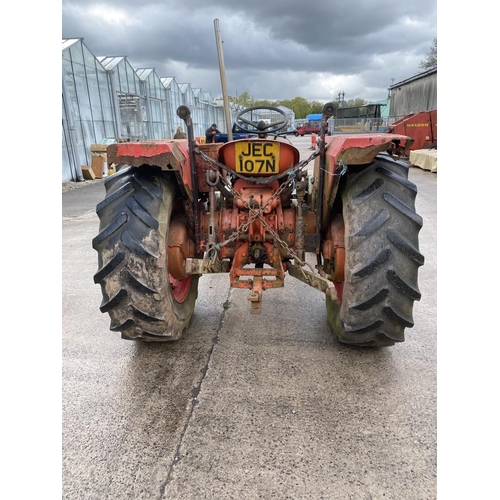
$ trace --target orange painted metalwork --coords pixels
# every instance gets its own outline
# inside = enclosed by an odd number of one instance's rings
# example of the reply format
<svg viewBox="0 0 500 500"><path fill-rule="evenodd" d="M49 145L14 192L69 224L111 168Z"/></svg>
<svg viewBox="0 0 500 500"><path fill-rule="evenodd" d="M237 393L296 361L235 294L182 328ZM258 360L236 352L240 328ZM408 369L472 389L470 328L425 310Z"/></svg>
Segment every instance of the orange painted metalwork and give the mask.
<svg viewBox="0 0 500 500"><path fill-rule="evenodd" d="M246 208L245 203L251 206L256 202L256 207L266 205L276 191L279 187L279 183L277 180L265 185L257 185L248 183L242 179L238 179L233 187L241 196L243 200L235 199L235 204L240 208ZM268 204L264 210L264 214L268 214L273 210L275 210L280 202L279 198L275 198L270 204Z"/></svg>
<svg viewBox="0 0 500 500"><path fill-rule="evenodd" d="M206 181L206 172L210 170L217 169L220 173L220 168L216 167L212 165L208 165L206 161L199 156L195 154L195 161L197 177L198 186L198 190L200 193L205 192L209 192L210 188ZM199 144L198 147L199 150L206 155L215 160L218 158L218 151L222 144L222 143Z"/></svg>
<svg viewBox="0 0 500 500"><path fill-rule="evenodd" d="M242 277L247 278L258 276L263 278L261 286L263 290L271 288L276 288L283 287L284 283L284 275L285 271L281 260L279 250L271 243L266 242L263 244L266 250L269 264L272 268L244 268L244 266L251 264L252 260L250 254L250 242L244 242L236 250L230 274L231 287L252 289L254 284L252 279L241 279ZM276 279L265 279L273 276Z"/></svg>
<svg viewBox="0 0 500 500"><path fill-rule="evenodd" d="M387 150L390 146L392 141L399 140L404 144L404 149L408 150L414 141L410 137L396 134L372 133L368 134L340 135L326 136L325 169L322 211L323 216L321 221L323 229L326 229L329 215L328 208L331 202L330 197L334 188L338 184L343 165L361 165L370 163L374 159L376 155ZM319 186L320 168L319 158L316 158L314 168L314 183Z"/></svg>
<svg viewBox="0 0 500 500"><path fill-rule="evenodd" d="M279 142L263 139L254 138L250 139L244 139L226 143L219 150L219 161L235 172L237 163L236 156L236 145L238 144L252 146L252 144L259 143L263 145L268 144L279 144L279 163L278 167L279 173L284 172L300 161L300 153L296 148L290 144L283 142Z"/></svg>
<svg viewBox="0 0 500 500"><path fill-rule="evenodd" d="M107 154L108 164L114 163L116 164L125 163L132 166L139 167L143 165L159 166L162 170L176 170L180 171L183 184L192 192L192 185L189 160L189 149L187 140L183 139L181 140L160 140L137 142L127 142L114 144L107 146Z"/></svg>
<svg viewBox="0 0 500 500"><path fill-rule="evenodd" d="M345 228L342 215L338 214L331 223L328 230L326 242L330 244L330 259L332 259L334 264L334 271L331 280L335 282L344 282L345 250L345 243L344 238ZM324 253L325 259L326 257Z"/></svg>
<svg viewBox="0 0 500 500"><path fill-rule="evenodd" d="M170 275L177 280L185 280L188 276L185 270L185 262L186 258L191 258L195 256L195 243L189 236L187 227L184 218L181 216L174 216L171 220L169 228L168 240L167 244L168 248L167 252L168 258L168 270Z"/></svg>
<svg viewBox="0 0 500 500"><path fill-rule="evenodd" d="M173 154L174 145L179 141L169 140L165 140L163 141L153 141L131 142L124 142L108 146L108 150L115 148L117 156L122 156L143 157L150 158L167 154Z"/></svg>
<svg viewBox="0 0 500 500"><path fill-rule="evenodd" d="M329 260L332 262L331 275L331 280L334 284L337 294L336 303L340 304L342 300L343 290L343 285L345 278L345 243L344 238L345 228L343 218L341 214L338 214L331 222L328 228L325 240L324 240L322 248L322 253L325 260Z"/></svg>

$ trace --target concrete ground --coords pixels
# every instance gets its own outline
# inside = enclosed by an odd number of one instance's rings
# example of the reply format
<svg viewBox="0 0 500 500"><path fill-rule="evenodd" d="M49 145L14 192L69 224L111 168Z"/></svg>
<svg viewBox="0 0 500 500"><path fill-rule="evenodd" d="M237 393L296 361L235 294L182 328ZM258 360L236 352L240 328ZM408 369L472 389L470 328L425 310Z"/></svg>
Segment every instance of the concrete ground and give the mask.
<svg viewBox="0 0 500 500"><path fill-rule="evenodd" d="M406 342L390 348L358 350L336 343L327 322L324 296L291 277L286 278L284 288L264 292L262 316L251 315L246 290L230 289L228 275L205 275L200 279L199 296L191 326L179 341L163 345L146 345L122 340L119 334L109 331L109 316L100 313L101 291L92 278L97 269L97 254L90 243L100 227L94 206L105 197L102 181L62 193L62 418L62 499L287 499L435 499L437 494L436 311L437 247L436 174L412 167L409 179L418 185L417 211L425 220L420 236L420 250L426 259L418 277L422 300L414 304L415 327L406 331ZM292 138L292 142L309 156L310 137Z"/></svg>

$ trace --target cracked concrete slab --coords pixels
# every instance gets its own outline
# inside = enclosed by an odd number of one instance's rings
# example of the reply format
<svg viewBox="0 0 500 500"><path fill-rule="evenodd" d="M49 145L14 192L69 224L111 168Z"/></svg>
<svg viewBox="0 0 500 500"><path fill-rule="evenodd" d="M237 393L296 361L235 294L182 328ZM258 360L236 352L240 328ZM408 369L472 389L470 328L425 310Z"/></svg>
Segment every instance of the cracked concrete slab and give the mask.
<svg viewBox="0 0 500 500"><path fill-rule="evenodd" d="M191 326L179 342L147 345L121 340L120 335L109 331L109 317L100 313L101 291L93 282L98 258L90 243L98 230L98 218L91 213L104 194L102 183L63 193L62 228L63 275L62 480L62 499L232 499L236 498L383 499L419 500L436 496L436 174L411 168L410 179L418 185L417 210L424 218L420 247L427 260L420 273L422 300L414 305L415 328L407 330L407 342L389 349L361 350L338 345L329 331L323 295L291 277L286 277L285 288L265 291L261 316L251 315L246 290L231 290L227 275L203 276L200 280L200 292ZM305 154L309 154L309 138L294 138Z"/></svg>

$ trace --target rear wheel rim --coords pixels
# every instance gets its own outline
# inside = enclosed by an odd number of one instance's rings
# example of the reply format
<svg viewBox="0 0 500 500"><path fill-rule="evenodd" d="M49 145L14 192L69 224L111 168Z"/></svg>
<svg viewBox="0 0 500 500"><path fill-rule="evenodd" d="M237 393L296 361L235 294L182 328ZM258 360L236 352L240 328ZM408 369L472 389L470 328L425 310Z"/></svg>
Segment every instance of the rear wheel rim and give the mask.
<svg viewBox="0 0 500 500"><path fill-rule="evenodd" d="M172 295L174 299L177 303L183 303L186 299L189 293L191 285L192 277L190 274L186 279L182 280L178 280L173 277L169 274L169 278Z"/></svg>

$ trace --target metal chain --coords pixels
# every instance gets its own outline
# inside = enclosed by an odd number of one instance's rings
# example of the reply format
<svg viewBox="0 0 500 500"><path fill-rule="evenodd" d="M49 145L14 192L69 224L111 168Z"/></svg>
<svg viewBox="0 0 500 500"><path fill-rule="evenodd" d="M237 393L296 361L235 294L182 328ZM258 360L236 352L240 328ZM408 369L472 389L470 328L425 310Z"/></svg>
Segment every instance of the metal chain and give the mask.
<svg viewBox="0 0 500 500"><path fill-rule="evenodd" d="M250 216L248 220L243 224L228 238L222 242L214 245L209 251L213 250L218 251L223 247L239 238L240 234L245 233L254 220L259 219L264 226L282 248L302 267L308 266L314 274L313 268L306 262L300 259L272 227L267 222L262 216L266 207L283 192L293 180L295 176L295 172L301 169L307 165L320 154L320 150L311 154L309 158L301 161L295 165L287 172L288 179L282 183L276 191L263 206L256 210L250 206L225 178L221 176L221 181L225 186L235 197L241 201L244 207L248 209ZM198 149L195 149L195 153L199 155L212 169L216 171L216 165L233 174L235 173L227 167L208 156ZM214 265L216 260L216 254L215 251L210 260Z"/></svg>
<svg viewBox="0 0 500 500"><path fill-rule="evenodd" d="M290 175L289 179L281 184L279 188L269 199L263 206L256 210L249 205L227 180L221 177L221 181L225 186L233 195L235 197L241 201L245 208L247 208L250 214L248 221L238 227L236 231L231 236L225 240L212 246L208 251L208 257L210 260L210 267L215 267L217 259L217 251L228 244L238 239L241 234L246 232L252 222L258 218L273 234L274 237L281 243L286 246L286 243L282 241L279 237L261 216L266 208L276 197L280 195L293 179L294 178ZM212 250L215 250L211 256Z"/></svg>
<svg viewBox="0 0 500 500"><path fill-rule="evenodd" d="M220 177L221 182L228 190L235 197L241 201L244 207L248 209L250 215L248 221L241 225L237 229L231 236L221 243L216 243L208 249L207 256L209 260L208 268L214 271L220 267L220 262L218 262L218 251L231 242L239 238L241 233L246 232L253 221L259 219L263 225L274 238L277 243L298 263L305 282L310 282L310 278L305 273L303 268L306 266L311 270L311 275L322 276L316 273L309 263L300 259L272 227L267 222L263 216L265 208L285 190L295 178L295 173L303 168L323 152L324 144L317 150L311 154L309 158L301 161L282 174L266 178L266 182L256 180L254 183L266 184L283 177L288 174L288 179L282 183L278 189L263 206L256 210L250 206L234 188L230 182L224 176ZM199 155L212 170L218 171L217 167L237 177L252 182L245 176L239 175L227 167L214 159L206 155L196 147L194 153ZM331 173L320 167L325 172L333 176L343 176L347 171L347 166L339 159L338 166L342 170L337 173Z"/></svg>
<svg viewBox="0 0 500 500"><path fill-rule="evenodd" d="M208 164L212 170L217 170L216 166L232 175L234 175L251 183L260 183L256 180L250 179L246 176L238 174L229 168L225 165L210 157L197 148L193 151ZM286 175L290 175L301 169L307 165L318 156L319 156L322 150L318 150L311 154L310 157L292 166L289 170L279 174L266 178L266 183L272 182L272 181L283 177Z"/></svg>
<svg viewBox="0 0 500 500"><path fill-rule="evenodd" d="M240 194L240 193L236 191L230 183L225 180L226 186L235 197L241 201L244 207L248 209L251 215L248 220L248 221L241 225L231 237L220 245L225 246L229 242L238 238L241 233L246 232L251 223L258 218L260 219L263 224L269 227L266 221L261 217L268 205L272 203L288 186L293 179L291 175L288 180L282 183L280 187L276 191L263 206L256 210L247 203Z"/></svg>
<svg viewBox="0 0 500 500"><path fill-rule="evenodd" d="M341 159L340 159L337 165L343 169L338 173L332 173L323 168L321 168L321 170L329 175L334 176L340 176L344 175L347 171L348 170L347 165L345 165Z"/></svg>
<svg viewBox="0 0 500 500"><path fill-rule="evenodd" d="M306 265L310 268L313 273L315 272L308 263L300 259L287 244L286 242L281 239L279 235L267 222L262 216L267 205L281 193L290 182L292 179L291 177L289 180L283 183L280 187L271 197L265 205L256 210L251 207L241 196L241 195L231 188L234 193L237 197L249 211L251 215L248 221L237 230L236 237L242 232L246 232L246 231L251 223L258 218L271 235L275 238L276 242L297 262L300 264L301 268Z"/></svg>
<svg viewBox="0 0 500 500"><path fill-rule="evenodd" d="M221 181L225 186L236 198L240 200L249 211L251 215L245 223L238 227L236 231L231 236L225 240L212 246L208 251L209 253L213 250L217 251L233 241L237 240L241 234L246 232L253 221L258 218L265 224L268 224L260 217L265 209L273 200L277 196L285 189L289 182L290 181L284 182L276 192L264 205L257 210L253 209L241 196L228 181L221 177ZM215 262L215 254L211 257Z"/></svg>

